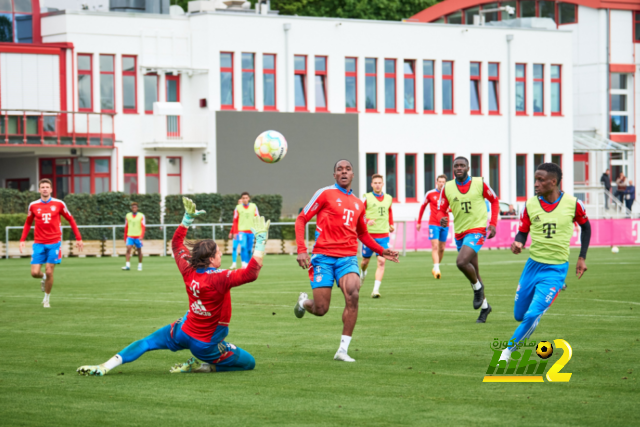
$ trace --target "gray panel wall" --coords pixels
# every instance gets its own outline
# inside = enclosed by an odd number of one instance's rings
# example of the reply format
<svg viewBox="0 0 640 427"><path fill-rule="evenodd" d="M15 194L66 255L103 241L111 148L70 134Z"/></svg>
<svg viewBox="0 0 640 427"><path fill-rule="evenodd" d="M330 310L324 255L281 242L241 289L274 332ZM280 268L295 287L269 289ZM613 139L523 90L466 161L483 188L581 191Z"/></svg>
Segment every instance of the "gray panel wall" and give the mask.
<svg viewBox="0 0 640 427"><path fill-rule="evenodd" d="M358 117L354 114L331 114L218 111L216 115L217 161L218 192L222 194L248 192L252 194L281 194L283 198L283 216L297 215L299 209L307 204L317 189L336 183L332 175L332 168L337 160L345 158L351 161L356 171L352 187L358 190ZM276 164L267 164L260 161L253 151L254 139L265 130L276 130L284 135L288 143L288 152L285 158Z"/></svg>

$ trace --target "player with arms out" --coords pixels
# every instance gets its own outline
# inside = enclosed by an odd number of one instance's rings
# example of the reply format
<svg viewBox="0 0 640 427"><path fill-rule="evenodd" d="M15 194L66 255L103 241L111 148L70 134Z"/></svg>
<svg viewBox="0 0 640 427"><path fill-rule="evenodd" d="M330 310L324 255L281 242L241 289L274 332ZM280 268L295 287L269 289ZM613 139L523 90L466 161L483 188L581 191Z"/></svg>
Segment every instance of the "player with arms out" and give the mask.
<svg viewBox="0 0 640 427"><path fill-rule="evenodd" d="M382 248L368 233L364 206L359 198L353 195L351 185L354 175L352 164L347 160L339 160L334 167L334 177L336 184L318 190L297 218L295 228L298 251L297 261L300 267L308 270L314 299L308 299L307 293L302 292L294 309L295 317L302 318L307 310L317 316L324 316L329 309L333 284L337 282L345 297L345 308L342 316L343 328L340 346L334 357L337 361L356 362L347 353L357 319L360 281L357 256L358 240L381 256L394 262L398 262L398 252ZM317 214L316 238L312 258L308 256L305 238L305 226Z"/></svg>
<svg viewBox="0 0 640 427"><path fill-rule="evenodd" d="M80 252L83 248L82 237L75 221L63 201L52 197L52 182L48 179L40 179L39 184L39 191L41 198L31 203L28 208L28 215L24 226L19 248L21 254L24 250L26 238L34 221L35 225L33 251L31 261L31 277L41 278L41 289L45 294L42 303L44 308L50 308L50 296L54 280L54 270L56 265L61 263L62 255L62 233L60 216L64 217L69 223L76 238L76 246ZM42 264L45 264L45 273L42 273Z"/></svg>
<svg viewBox="0 0 640 427"><path fill-rule="evenodd" d="M389 249L389 233L395 230L393 221L392 204L392 197L387 194L383 194L382 189L384 184L382 175L373 174L371 184L373 191L365 194L362 199L364 205L368 231L372 238L384 249ZM385 257L377 257L377 269L375 275L374 289L371 295L372 299L381 297L379 291L384 274L385 264ZM362 260L360 277L362 285L367 274L367 269L371 258L374 252L363 244L362 253Z"/></svg>
<svg viewBox="0 0 640 427"><path fill-rule="evenodd" d="M438 208L438 202L442 191L446 183L447 179L446 175L441 175L437 177L436 188L428 191L421 206L416 226L417 231L421 231L421 224L423 215L428 205L430 212L430 216L428 225L429 229L429 238L431 242L433 266L432 275L437 279L441 279L441 273L439 267L443 257L449 229L448 227L442 227L440 221L447 213L441 212Z"/></svg>
<svg viewBox="0 0 640 427"><path fill-rule="evenodd" d="M232 227L230 232L230 236L232 236L233 247L232 252L232 264L230 269L237 269L237 261L238 249L240 246L240 235L237 230L237 227ZM242 203L242 199L238 199L236 210ZM235 210L234 212L234 218L235 216ZM235 225L235 220L234 223Z"/></svg>
<svg viewBox="0 0 640 427"><path fill-rule="evenodd" d="M137 249L139 262L138 267L138 271L142 271L142 263L143 259L142 248L142 239L144 238L145 228L145 218L144 214L138 212L138 204L134 201L131 205L131 212L126 215L125 222L124 238L127 250L126 255L126 265L121 270L130 271L130 258L134 245Z"/></svg>
<svg viewBox="0 0 640 427"><path fill-rule="evenodd" d="M234 213L232 229L228 239L233 239L235 233L239 240L239 244L241 248L241 256L242 268L246 267L251 259L254 241L254 236L251 230L254 217L259 216L258 208L254 203L250 203L250 196L248 192L243 192L241 196L241 203L235 208Z"/></svg>
<svg viewBox="0 0 640 427"><path fill-rule="evenodd" d="M520 341L529 338L537 326L542 315L548 310L563 287L569 269L570 241L573 234L574 221L581 226L581 248L576 267L576 275L579 280L587 269L585 260L591 237L591 228L583 203L575 198L561 191L559 187L562 177L562 169L554 163L542 163L535 172L535 188L536 196L528 199L520 218L519 229L510 250L515 254L520 254L525 245L528 235L531 235L530 256L521 275L516 292L514 307L514 318L520 323L509 342L514 344L503 351L500 360L508 360Z"/></svg>
<svg viewBox="0 0 640 427"><path fill-rule="evenodd" d="M257 239L256 252L246 268L234 271L220 269L222 254L214 240L201 240L194 243L190 250L185 246L184 241L188 230L195 218L206 211L196 211L195 202L183 197L185 212L181 225L177 229L172 240L172 250L189 299L189 308L187 314L177 321L158 330L145 338L131 344L103 364L83 366L76 370L81 375L93 375L102 376L121 364L135 361L146 352L156 350L166 350L177 351L187 349L197 358L205 362L211 372L251 370L255 367L255 359L249 353L225 341L231 316L231 289L256 280L260 271L270 224L261 217L254 218L253 227Z"/></svg>
<svg viewBox="0 0 640 427"><path fill-rule="evenodd" d="M448 226L449 218L446 212L450 208L454 218L454 229L456 245L459 253L456 262L458 268L470 282L474 293L473 305L474 309L482 308L476 323L485 323L488 315L492 310L485 297L485 289L480 276L478 262L478 253L484 243L486 237L490 239L495 236L499 209L499 201L491 187L485 183L481 177L469 177L469 161L464 157L457 157L454 161L453 167L455 179L447 182L442 190L439 201L439 210L446 215L440 220L442 228ZM485 198L491 205L491 217L490 224L487 228L487 211L485 203Z"/></svg>

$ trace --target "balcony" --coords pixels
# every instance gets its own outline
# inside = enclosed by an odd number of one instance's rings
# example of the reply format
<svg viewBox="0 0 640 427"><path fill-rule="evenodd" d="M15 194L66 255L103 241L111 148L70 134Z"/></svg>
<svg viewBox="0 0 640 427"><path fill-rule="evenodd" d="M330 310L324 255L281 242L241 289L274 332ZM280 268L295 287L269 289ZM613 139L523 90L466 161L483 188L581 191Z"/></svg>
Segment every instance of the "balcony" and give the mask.
<svg viewBox="0 0 640 427"><path fill-rule="evenodd" d="M206 148L208 143L207 130L207 126L209 122L209 116L206 114L194 114L184 115L180 103L172 102L159 102L154 104L154 114L145 116L143 120L144 122L143 146L146 148L164 149L197 148Z"/></svg>

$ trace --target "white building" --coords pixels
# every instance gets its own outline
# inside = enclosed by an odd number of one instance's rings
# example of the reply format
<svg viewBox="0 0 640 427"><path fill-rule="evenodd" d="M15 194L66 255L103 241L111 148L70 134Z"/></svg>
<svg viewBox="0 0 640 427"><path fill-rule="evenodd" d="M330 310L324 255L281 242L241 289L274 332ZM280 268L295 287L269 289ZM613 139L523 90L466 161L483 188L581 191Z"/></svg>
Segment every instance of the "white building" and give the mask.
<svg viewBox="0 0 640 427"><path fill-rule="evenodd" d="M399 219L415 219L423 196L441 172L451 175L452 159L460 154L471 159L473 174L483 176L505 201L515 203L533 195L533 170L542 161L558 161L565 172L563 188L574 191L574 130L596 130L604 138L614 138L603 130L610 114L590 105L605 96L586 84L587 66L574 69L576 60L602 49L595 35L563 26L558 29L386 22L281 16L273 14L257 15L250 10L209 10L207 2L191 2L198 13L151 14L70 9L33 16L33 43L0 43L0 185L20 188L32 186L41 178L52 177L57 197L72 192L124 191L174 193L223 192L281 193L285 199L284 214L295 214L315 190L332 182L329 169L340 156L352 159L358 173L357 193L367 192L367 177L376 172L387 177L386 191L396 198L395 216ZM282 131L289 140L289 155L280 165L262 165L251 152L254 137L271 127ZM593 14L594 25L603 25L601 11L581 11L577 28ZM632 178L635 168L630 156L623 165ZM589 174L589 182L597 183L599 177ZM628 129L636 129L631 113ZM453 2L448 0L424 12ZM599 63L596 74L607 67Z"/></svg>

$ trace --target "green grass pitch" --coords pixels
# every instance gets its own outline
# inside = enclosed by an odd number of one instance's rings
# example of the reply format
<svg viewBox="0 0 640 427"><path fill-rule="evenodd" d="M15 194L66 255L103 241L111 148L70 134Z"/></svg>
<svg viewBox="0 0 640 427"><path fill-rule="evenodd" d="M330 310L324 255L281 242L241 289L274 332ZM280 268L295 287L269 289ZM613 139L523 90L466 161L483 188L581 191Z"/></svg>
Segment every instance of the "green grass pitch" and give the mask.
<svg viewBox="0 0 640 427"><path fill-rule="evenodd" d="M309 291L307 275L291 256L268 256L259 280L232 291L233 315L228 340L253 354L257 362L254 372L171 375L168 368L191 357L189 352L153 351L134 363L122 366L103 377L79 377L75 371L80 365L102 363L130 343L177 319L187 311L187 296L179 273L172 258L145 258L144 270L121 271L124 259L101 258L67 259L57 268L50 309L42 309L39 281L29 277L29 259L0 260L0 426L86 426L165 425L170 426L253 425L492 425L640 425L640 286L640 248L622 248L616 256L606 248L589 250L588 271L580 282L575 277L576 250L572 252L568 286L543 318L531 339L538 341L562 338L571 344L574 356L563 371L574 373L569 383L491 384L481 382L491 357L490 345L495 338L507 340L514 330L513 297L527 254L515 256L506 251L483 250L480 255L481 272L493 310L486 325L474 323L479 312L472 309L472 289L455 267L454 252L446 252L440 281L432 279L430 253L410 253L397 265L389 265L381 289L382 299L372 300L373 270L361 291L360 314L349 352L358 362L351 364L332 361L341 333L342 294L334 287L332 308L325 317L294 318L293 307L300 291ZM231 264L226 256L222 266Z"/></svg>

